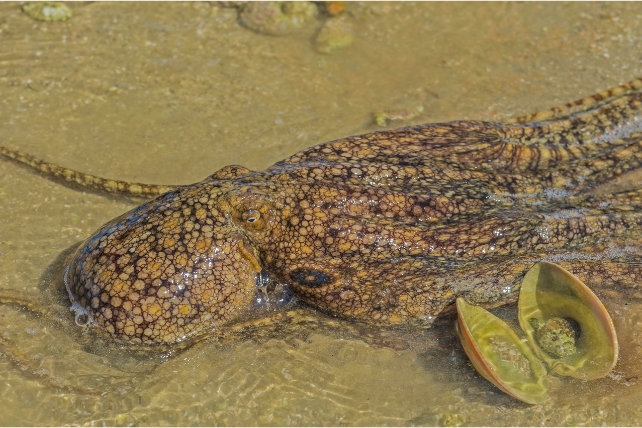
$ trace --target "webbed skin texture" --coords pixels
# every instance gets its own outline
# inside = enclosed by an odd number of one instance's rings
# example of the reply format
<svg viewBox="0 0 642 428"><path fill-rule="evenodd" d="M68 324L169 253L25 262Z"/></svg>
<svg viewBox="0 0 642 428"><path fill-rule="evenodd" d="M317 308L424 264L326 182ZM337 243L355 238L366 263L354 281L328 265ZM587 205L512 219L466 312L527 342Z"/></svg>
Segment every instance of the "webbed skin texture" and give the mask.
<svg viewBox="0 0 642 428"><path fill-rule="evenodd" d="M66 277L71 299L85 310L92 324L119 342L152 344L173 343L204 334L251 314L257 289L256 278L261 271L289 287L296 296L311 305L336 316L380 324L411 324L427 326L460 295L470 302L491 306L515 299L523 274L538 260L553 259L591 285L609 288L634 286L640 278L637 254L607 253L616 244L637 243L642 235L641 190L631 189L614 194L596 191L599 186L638 168L642 161L642 82L636 81L562 107L502 123L463 121L410 127L350 137L309 148L263 171L251 171L239 166L226 167L200 183L176 188L108 223L78 249Z"/></svg>

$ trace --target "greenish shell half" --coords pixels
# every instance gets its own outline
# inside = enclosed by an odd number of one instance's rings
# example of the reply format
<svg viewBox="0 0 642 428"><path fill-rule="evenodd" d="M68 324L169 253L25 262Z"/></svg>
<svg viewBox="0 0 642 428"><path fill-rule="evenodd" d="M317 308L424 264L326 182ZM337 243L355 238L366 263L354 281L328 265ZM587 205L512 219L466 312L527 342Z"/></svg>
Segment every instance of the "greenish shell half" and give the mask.
<svg viewBox="0 0 642 428"><path fill-rule="evenodd" d="M600 378L608 374L617 362L618 352L618 343L612 320L601 302L590 289L570 273L558 265L547 262L539 262L528 271L523 280L519 297L519 322L536 354L547 363L552 372L585 380ZM580 332L575 342L576 352L561 358L556 358L543 350L537 343L535 326L544 324L554 317L570 318L579 324Z"/></svg>
<svg viewBox="0 0 642 428"><path fill-rule="evenodd" d="M537 404L544 402L547 398L548 386L546 377L547 371L542 362L537 358L533 352L506 323L483 308L466 303L463 298L458 298L456 303L458 316L457 333L460 338L463 348L477 371L504 392L526 403Z"/></svg>

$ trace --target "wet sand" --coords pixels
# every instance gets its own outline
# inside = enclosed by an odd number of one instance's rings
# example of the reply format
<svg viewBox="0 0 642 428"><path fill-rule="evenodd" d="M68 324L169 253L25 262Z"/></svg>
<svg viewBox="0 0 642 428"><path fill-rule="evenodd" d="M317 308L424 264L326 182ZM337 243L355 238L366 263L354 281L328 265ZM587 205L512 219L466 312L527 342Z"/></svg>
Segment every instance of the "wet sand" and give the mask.
<svg viewBox="0 0 642 428"><path fill-rule="evenodd" d="M66 22L36 22L22 13L18 3L0 3L0 143L60 165L104 177L161 184L186 184L201 180L225 165L238 164L260 170L303 148L337 138L383 128L375 122L375 112L415 112L409 120L388 121L387 127L463 119L501 120L574 100L641 76L642 6L636 3L349 3L346 14L354 35L353 44L330 55L315 52L311 41L324 19L319 18L295 34L279 37L256 33L240 25L237 10L204 3L70 3L75 15ZM611 377L589 383L555 379L550 403L530 407L507 397L475 373L447 327L415 334L416 343L401 348L321 329L266 340L221 344L207 341L177 355L136 359L121 351L89 352L73 333L73 320L64 328L11 307L0 307L0 334L24 353L37 374L0 357L0 424L5 425L569 425L637 425L640 420L640 305L608 302L621 338L621 360ZM136 205L133 201L102 196L64 187L3 159L0 163L0 286L35 295L54 295L59 282L56 259L107 221ZM62 384L105 390L103 395L70 392L41 382L39 375L52 377Z"/></svg>

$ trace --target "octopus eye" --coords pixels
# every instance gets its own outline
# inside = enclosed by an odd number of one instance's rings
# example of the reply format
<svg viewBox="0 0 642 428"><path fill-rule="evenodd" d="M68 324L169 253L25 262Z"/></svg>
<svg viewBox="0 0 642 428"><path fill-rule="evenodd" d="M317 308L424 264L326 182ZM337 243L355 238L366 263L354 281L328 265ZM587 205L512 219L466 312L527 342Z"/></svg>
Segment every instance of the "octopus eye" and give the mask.
<svg viewBox="0 0 642 428"><path fill-rule="evenodd" d="M253 223L259 220L261 215L259 211L257 210L252 209L243 213L242 216L243 220L247 223Z"/></svg>
<svg viewBox="0 0 642 428"><path fill-rule="evenodd" d="M319 271L305 270L301 269L293 272L290 276L293 280L301 285L309 287L318 287L326 284L332 281L332 277L324 273Z"/></svg>

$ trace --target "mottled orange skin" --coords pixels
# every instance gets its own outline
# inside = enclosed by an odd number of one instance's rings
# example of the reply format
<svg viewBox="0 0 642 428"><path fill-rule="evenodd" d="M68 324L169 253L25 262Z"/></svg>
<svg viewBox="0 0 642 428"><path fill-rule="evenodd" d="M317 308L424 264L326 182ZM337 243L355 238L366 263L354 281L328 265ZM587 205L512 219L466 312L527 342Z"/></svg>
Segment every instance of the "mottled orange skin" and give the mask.
<svg viewBox="0 0 642 428"><path fill-rule="evenodd" d="M263 270L274 280L286 284L297 297L315 307L341 317L375 323L427 325L460 295L477 304L494 305L514 298L522 275L537 260L554 259L585 281L603 286L634 285L641 276L633 255L616 246L625 241L639 242L642 217L639 212L642 193L634 188L615 194L599 192L599 186L638 168L642 160L640 80L560 108L520 118L511 123L457 122L417 126L341 139L307 149L261 172L236 166L226 167L200 183L177 188L135 209L104 226L77 251L66 278L72 300L85 310L93 324L116 340L132 343L172 343L203 334L251 314L257 289L256 276ZM595 261L605 254L609 260Z"/></svg>

